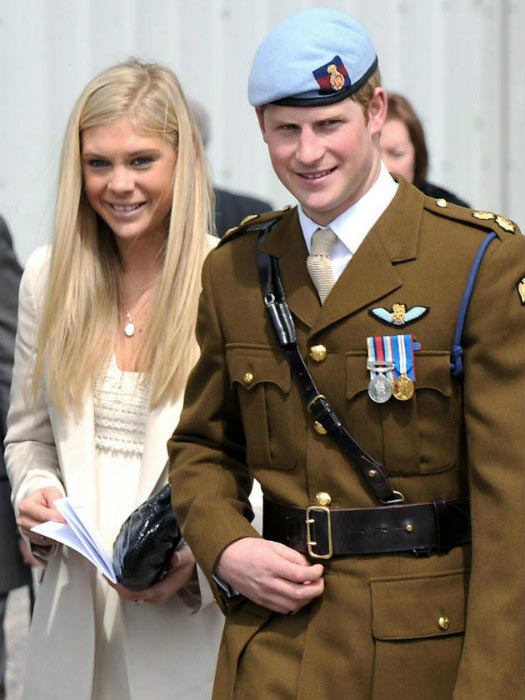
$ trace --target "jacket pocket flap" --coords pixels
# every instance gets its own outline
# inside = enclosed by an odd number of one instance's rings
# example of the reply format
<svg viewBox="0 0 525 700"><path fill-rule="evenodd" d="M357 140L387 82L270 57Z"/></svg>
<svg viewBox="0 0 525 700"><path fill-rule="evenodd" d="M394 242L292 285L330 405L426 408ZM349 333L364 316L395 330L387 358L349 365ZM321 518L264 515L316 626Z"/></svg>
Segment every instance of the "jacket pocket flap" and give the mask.
<svg viewBox="0 0 525 700"><path fill-rule="evenodd" d="M428 388L436 390L446 396L450 396L452 392L452 384L450 360L450 353L446 351L421 351L416 354L416 389Z"/></svg>
<svg viewBox="0 0 525 700"><path fill-rule="evenodd" d="M249 391L261 383L272 383L279 387L283 393L289 393L291 386L290 368L286 359L281 350L268 347L257 347L233 346L226 347L226 357L230 378L231 385L237 383Z"/></svg>
<svg viewBox="0 0 525 700"><path fill-rule="evenodd" d="M424 576L371 580L372 606L373 619L372 628L374 638L382 640L394 640L424 638L438 636L444 636L464 632L466 614L467 580L463 571L456 571L444 574L436 574Z"/></svg>

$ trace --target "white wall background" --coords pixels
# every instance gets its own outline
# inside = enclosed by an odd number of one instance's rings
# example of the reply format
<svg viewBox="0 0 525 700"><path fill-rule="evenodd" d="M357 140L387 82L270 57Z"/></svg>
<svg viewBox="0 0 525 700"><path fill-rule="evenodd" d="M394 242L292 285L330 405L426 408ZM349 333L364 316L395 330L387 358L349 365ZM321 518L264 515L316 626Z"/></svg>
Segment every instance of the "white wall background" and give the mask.
<svg viewBox="0 0 525 700"><path fill-rule="evenodd" d="M277 0L0 0L0 211L10 224L20 259L24 262L33 249L50 238L57 164L63 131L70 109L83 86L97 71L131 56L167 63L176 71L188 95L206 105L211 113L213 131L208 153L215 183L263 197L280 207L291 199L275 178L246 95L247 76L254 51L268 30L288 15L307 6L325 6L349 11L368 28L376 45L386 88L407 94L424 121L431 158L431 179L457 192L474 206L508 215L525 228L525 202L520 190L525 179L525 83L522 71L525 64L525 3L519 0Z"/></svg>

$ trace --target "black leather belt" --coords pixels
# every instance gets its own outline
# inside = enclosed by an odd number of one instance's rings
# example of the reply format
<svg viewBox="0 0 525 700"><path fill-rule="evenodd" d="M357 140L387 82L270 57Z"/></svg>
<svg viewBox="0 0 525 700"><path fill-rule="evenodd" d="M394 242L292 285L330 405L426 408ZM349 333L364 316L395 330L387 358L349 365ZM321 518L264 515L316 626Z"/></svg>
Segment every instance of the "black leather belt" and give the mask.
<svg viewBox="0 0 525 700"><path fill-rule="evenodd" d="M263 535L265 539L280 542L314 559L327 559L336 555L375 554L411 551L418 556L443 552L471 542L469 498L450 500L437 499L431 502L355 509L340 509L319 505L312 505L305 509L275 503L265 498L263 506Z"/></svg>

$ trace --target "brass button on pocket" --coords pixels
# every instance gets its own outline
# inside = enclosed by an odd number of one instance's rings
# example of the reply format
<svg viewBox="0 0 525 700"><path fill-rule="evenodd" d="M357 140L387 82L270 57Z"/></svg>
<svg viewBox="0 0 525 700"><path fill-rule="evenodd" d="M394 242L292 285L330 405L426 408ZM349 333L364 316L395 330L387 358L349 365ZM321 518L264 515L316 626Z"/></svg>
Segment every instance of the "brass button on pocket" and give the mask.
<svg viewBox="0 0 525 700"><path fill-rule="evenodd" d="M244 374L243 381L245 385L249 385L253 382L254 376L252 372L247 372Z"/></svg>
<svg viewBox="0 0 525 700"><path fill-rule="evenodd" d="M450 621L448 617L446 616L440 616L439 620L438 621L438 625L441 630L446 631L449 629L450 625Z"/></svg>
<svg viewBox="0 0 525 700"><path fill-rule="evenodd" d="M327 350L325 346L321 345L315 345L310 348L309 355L314 362L323 362L326 358L327 354Z"/></svg>

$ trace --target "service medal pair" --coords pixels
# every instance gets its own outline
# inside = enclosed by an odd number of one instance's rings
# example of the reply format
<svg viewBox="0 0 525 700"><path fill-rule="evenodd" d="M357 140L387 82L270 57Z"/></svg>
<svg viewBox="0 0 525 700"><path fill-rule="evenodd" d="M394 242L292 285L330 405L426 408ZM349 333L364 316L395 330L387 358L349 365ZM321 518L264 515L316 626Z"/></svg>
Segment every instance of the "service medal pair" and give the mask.
<svg viewBox="0 0 525 700"><path fill-rule="evenodd" d="M420 349L420 344L415 341L412 335L380 336L366 338L368 351L367 366L371 376L367 392L374 403L386 403L392 396L397 400L406 401L412 398L414 394L415 376L415 352Z"/></svg>

